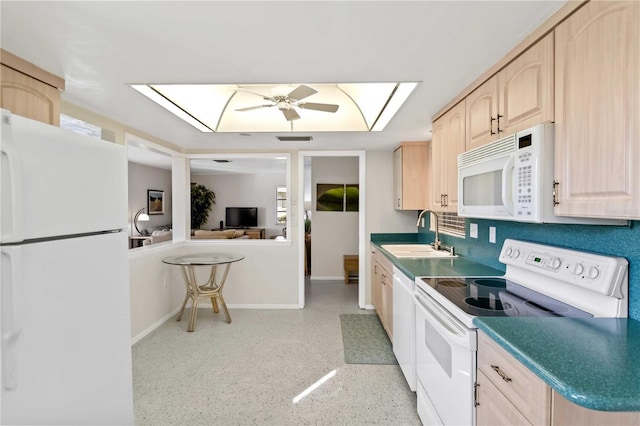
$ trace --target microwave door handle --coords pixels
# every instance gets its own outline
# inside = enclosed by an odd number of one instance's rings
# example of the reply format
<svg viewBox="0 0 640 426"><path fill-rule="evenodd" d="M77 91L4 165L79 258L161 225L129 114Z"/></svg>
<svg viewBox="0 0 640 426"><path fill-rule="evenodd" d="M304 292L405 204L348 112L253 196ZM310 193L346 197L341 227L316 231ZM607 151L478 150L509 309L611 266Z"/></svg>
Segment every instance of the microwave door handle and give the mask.
<svg viewBox="0 0 640 426"><path fill-rule="evenodd" d="M515 156L511 155L503 168L502 177L502 202L505 207L511 216L515 215L514 214L513 189L514 190L512 185L513 179L512 179L514 167L514 157Z"/></svg>

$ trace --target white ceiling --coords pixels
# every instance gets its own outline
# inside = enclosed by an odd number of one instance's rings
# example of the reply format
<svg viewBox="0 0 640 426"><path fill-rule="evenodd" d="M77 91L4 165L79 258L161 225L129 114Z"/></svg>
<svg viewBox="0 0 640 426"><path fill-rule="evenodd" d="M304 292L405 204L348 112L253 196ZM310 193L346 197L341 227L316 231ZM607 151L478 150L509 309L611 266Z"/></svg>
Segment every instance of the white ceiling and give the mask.
<svg viewBox="0 0 640 426"><path fill-rule="evenodd" d="M65 79L66 89L63 99L151 134L187 150L244 150L351 149L390 150L401 141L430 140L431 116L563 5L565 1L409 1L348 2L344 1L249 2L245 1L146 1L136 2L62 1L1 1L1 47ZM219 83L223 84L368 82L421 81L419 85L383 132L335 132L311 133L313 142L278 142L275 133L256 133L249 137L225 133L201 133L130 88L126 83Z"/></svg>

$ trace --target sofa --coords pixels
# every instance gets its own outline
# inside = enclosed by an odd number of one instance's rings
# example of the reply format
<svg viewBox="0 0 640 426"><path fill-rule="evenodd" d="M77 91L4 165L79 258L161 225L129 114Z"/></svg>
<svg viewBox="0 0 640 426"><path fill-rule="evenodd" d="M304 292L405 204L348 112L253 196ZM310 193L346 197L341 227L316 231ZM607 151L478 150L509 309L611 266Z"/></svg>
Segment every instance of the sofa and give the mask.
<svg viewBox="0 0 640 426"><path fill-rule="evenodd" d="M144 240L143 244L144 246L172 240L172 230L154 230L151 234L148 239Z"/></svg>
<svg viewBox="0 0 640 426"><path fill-rule="evenodd" d="M199 230L195 230L190 239L247 239L250 237L242 230L221 230L215 231Z"/></svg>

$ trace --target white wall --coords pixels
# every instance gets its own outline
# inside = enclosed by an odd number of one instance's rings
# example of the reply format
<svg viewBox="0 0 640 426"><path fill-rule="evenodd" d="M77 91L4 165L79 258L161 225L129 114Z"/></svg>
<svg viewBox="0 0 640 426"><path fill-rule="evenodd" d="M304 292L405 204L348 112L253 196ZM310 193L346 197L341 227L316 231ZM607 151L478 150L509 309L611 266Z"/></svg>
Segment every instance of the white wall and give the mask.
<svg viewBox="0 0 640 426"><path fill-rule="evenodd" d="M367 184L366 209L366 231L367 245L372 233L414 233L418 230L415 225L417 217L417 211L399 211L394 209L393 166L393 151L368 151L366 158L366 180ZM366 268L368 276L367 283L372 282L370 274L371 266L370 250L367 250ZM371 284L367 288L366 303L371 305Z"/></svg>
<svg viewBox="0 0 640 426"><path fill-rule="evenodd" d="M163 169L131 162L128 162L128 197L130 232L131 235L138 235L133 226L133 220L136 213L142 208L147 208L147 190L151 189L164 191L164 209L165 213L161 215L150 215L150 221L146 222L138 221L138 226L140 230L152 228L156 226L167 225L172 225L172 176L170 170Z"/></svg>
<svg viewBox="0 0 640 426"><path fill-rule="evenodd" d="M316 210L316 184L354 184L359 183L359 174L358 157L313 157L311 169L312 195L311 208L312 212L311 239L311 279L321 279L342 278L344 273L343 264L343 255L351 255L358 254L358 244L359 240L358 229L358 212L329 212Z"/></svg>
<svg viewBox="0 0 640 426"><path fill-rule="evenodd" d="M179 268L162 263L163 258L171 255L180 253L178 245L160 245L139 250L129 250L129 271L131 314L131 335L134 342L140 339L176 313L185 295L185 290L182 277Z"/></svg>
<svg viewBox="0 0 640 426"><path fill-rule="evenodd" d="M196 182L204 185L216 194L216 198L207 222L202 229L219 229L219 222L225 220L225 207L258 207L258 227L265 229L267 239L273 235L282 235L282 231L285 225L275 225L276 217L275 213L276 203L276 186L286 186L286 173L267 173L259 174L230 174L208 175L192 175L192 182Z"/></svg>

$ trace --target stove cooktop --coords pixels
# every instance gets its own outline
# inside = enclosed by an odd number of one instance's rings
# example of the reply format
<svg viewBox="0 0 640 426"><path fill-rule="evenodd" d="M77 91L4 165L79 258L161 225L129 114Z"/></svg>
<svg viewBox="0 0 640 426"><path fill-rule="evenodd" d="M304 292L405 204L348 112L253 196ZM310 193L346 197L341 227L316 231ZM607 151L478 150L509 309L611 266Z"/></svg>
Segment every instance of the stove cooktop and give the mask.
<svg viewBox="0 0 640 426"><path fill-rule="evenodd" d="M421 278L424 284L418 283L419 288L423 285L428 286L459 308L467 315L472 317L503 316L549 316L581 318L579 317L594 317L591 314L503 278L468 277L466 278Z"/></svg>

